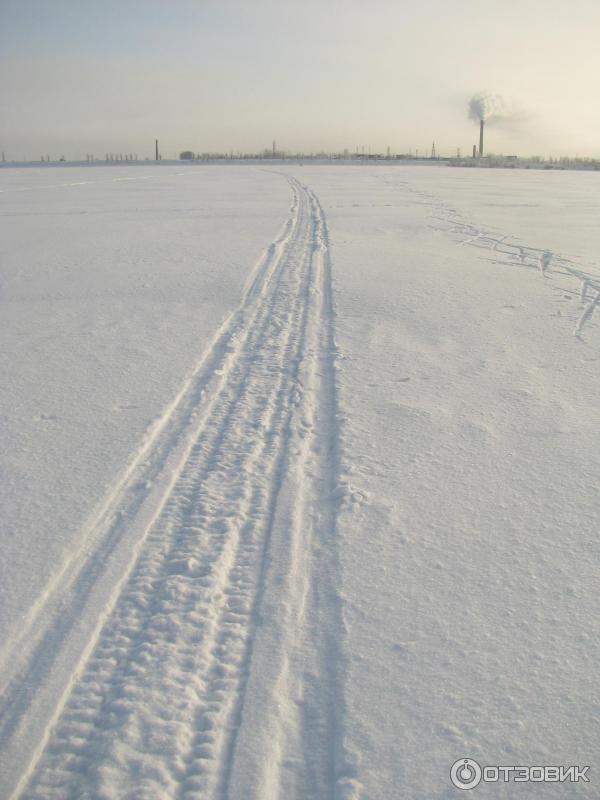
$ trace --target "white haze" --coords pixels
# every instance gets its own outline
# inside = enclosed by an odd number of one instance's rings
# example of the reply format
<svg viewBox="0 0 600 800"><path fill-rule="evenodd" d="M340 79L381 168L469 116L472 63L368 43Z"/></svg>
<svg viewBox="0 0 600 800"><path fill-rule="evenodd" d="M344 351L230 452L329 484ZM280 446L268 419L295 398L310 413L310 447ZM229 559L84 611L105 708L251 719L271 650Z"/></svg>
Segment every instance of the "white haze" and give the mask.
<svg viewBox="0 0 600 800"><path fill-rule="evenodd" d="M3 0L0 31L0 110L3 120L0 143L8 158L38 158L42 154L75 158L90 152L101 158L110 151L152 156L155 137L159 138L163 155L172 157L187 148L197 151L254 151L270 147L273 139L287 152L371 148L371 152L428 150L434 139L439 153L467 152L477 135L464 109L469 98L489 86L490 96L508 99L501 113L485 94L484 113L494 125L487 142L494 152L600 155L600 104L588 100L596 95L595 77L600 69L596 38L600 25L600 6L590 0L574 0L569 6L550 0L541 14L539 0L522 0L516 17L506 0L477 5L468 0L425 0L417 9L384 0L375 0L368 9L356 0L330 2L255 0L252 4L228 0L172 0L169 4L155 0L107 0L101 5L64 0L44 4L36 0Z"/></svg>

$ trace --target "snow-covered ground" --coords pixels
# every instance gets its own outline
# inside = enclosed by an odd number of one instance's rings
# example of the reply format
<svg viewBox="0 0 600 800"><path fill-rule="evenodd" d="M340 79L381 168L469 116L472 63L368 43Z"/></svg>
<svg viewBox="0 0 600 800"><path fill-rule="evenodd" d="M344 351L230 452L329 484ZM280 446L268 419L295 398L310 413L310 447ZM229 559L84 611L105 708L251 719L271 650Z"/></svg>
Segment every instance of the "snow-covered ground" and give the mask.
<svg viewBox="0 0 600 800"><path fill-rule="evenodd" d="M600 193L594 173L463 170L432 166L150 166L0 170L2 358L2 483L0 795L30 798L153 798L415 800L464 796L450 781L451 764L468 756L483 765L591 765L589 784L480 784L475 795L509 798L598 796L600 561L598 545L600 307L594 307L600 283Z"/></svg>

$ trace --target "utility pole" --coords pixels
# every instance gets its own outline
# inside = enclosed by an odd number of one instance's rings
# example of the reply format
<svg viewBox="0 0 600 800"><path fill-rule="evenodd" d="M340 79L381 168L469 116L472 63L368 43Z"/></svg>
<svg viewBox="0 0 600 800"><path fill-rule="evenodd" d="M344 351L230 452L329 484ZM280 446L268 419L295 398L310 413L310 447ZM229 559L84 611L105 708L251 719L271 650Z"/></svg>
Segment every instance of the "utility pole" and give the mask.
<svg viewBox="0 0 600 800"><path fill-rule="evenodd" d="M276 141L274 138L272 145L272 156L274 160L276 156Z"/></svg>

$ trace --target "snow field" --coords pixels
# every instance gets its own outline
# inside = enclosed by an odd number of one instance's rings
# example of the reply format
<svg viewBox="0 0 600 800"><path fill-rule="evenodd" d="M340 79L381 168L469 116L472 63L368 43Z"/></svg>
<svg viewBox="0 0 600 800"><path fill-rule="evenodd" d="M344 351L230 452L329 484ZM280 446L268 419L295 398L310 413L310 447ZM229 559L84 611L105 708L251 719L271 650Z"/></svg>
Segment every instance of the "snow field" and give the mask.
<svg viewBox="0 0 600 800"><path fill-rule="evenodd" d="M578 278L564 273L562 258L594 275L596 247L582 245L590 234L585 224L599 198L585 194L557 231L549 232L519 220L516 232L482 201L502 194L492 175L457 188L453 170L415 169L316 172L305 178L319 194L327 212L335 277L341 413L344 419L342 449L354 500L339 516L343 606L349 663L345 681L347 746L365 797L449 798L462 794L449 783L449 767L460 757L473 757L483 764L592 764L597 763L598 703L594 664L598 657L597 533L598 499L598 319L592 315L578 339L572 334L580 314ZM584 785L485 785L474 791L488 797L596 797L594 781ZM511 202L531 202L538 219L559 202L554 192L530 194L527 174L513 178ZM548 249L556 255L544 276L535 255ZM470 241L481 230L496 240L507 237L501 253L492 241ZM525 264L511 244L526 247ZM462 224L446 221L450 210Z"/></svg>
<svg viewBox="0 0 600 800"><path fill-rule="evenodd" d="M65 438L48 439L60 467L55 475L35 459L30 481L11 485L7 518L16 527L20 499L54 485L71 525L44 568L43 502L20 532L31 558L20 562L15 540L7 537L7 635L2 670L0 786L5 797L332 798L343 800L456 797L448 775L456 759L470 756L483 764L591 764L591 784L490 784L476 788L483 797L593 797L599 701L594 674L598 656L598 391L598 237L589 224L600 210L588 176L404 167L285 167L267 171L240 166L206 168L168 177L167 168L81 171L81 180L10 175L0 199L21 197L17 225L5 251L39 291L35 312L45 314L58 296L65 302L56 320L56 360L74 387L79 432L55 417ZM49 252L58 245L48 212L67 209L82 254L92 244L86 222L65 202L63 192L84 192L85 206L99 189L98 213L122 198L122 215L138 216L142 272L99 269L61 283L57 267L44 276L40 242L22 243L34 211ZM50 353L46 329L33 325L17 349L26 283L15 267L4 282L13 345L30 371L10 373L27 411L52 416L52 402L42 409L39 382L66 401L40 357ZM90 375L136 372L141 394L152 384L147 359L159 365L155 388L132 414L135 425L106 430L89 420L103 406L80 403L89 356ZM112 328L66 364L65 347L84 312L109 320ZM150 305L136 311L131 275L154 279ZM6 414L8 437L36 430L29 417ZM88 453L100 441L116 449L102 471ZM169 348L150 332L169 308ZM63 287L87 288L91 280L99 293L82 304ZM250 276L244 245L265 249ZM69 473L80 463L79 506ZM159 221L182 225L180 242ZM60 515L47 514L48 531L56 530ZM25 447L22 464L28 470L34 450ZM114 379L113 396L124 391L126 380ZM117 240L125 247L132 233L124 227ZM206 316L199 325L195 308L200 299ZM191 267L200 241L199 274ZM101 303L108 286L114 310ZM132 348L114 347L123 335ZM152 245L165 255L153 263Z"/></svg>
<svg viewBox="0 0 600 800"><path fill-rule="evenodd" d="M241 307L211 349L197 374L137 460L151 452L159 466L137 463L114 494L97 524L104 557L139 527L133 560L126 576L117 583L57 708L43 741L44 754L31 782L25 773L16 792L32 797L127 796L229 796L230 792L285 793L320 794L335 782L331 754L339 689L336 674L336 602L330 571L335 570L336 424L331 295L325 221L315 196L292 179L295 199L282 235L269 249ZM40 666L47 669L49 643L62 649L97 577L101 552L80 565L61 592L61 611L48 626L25 671L10 686L15 708L4 729L28 725L20 718L25 687L41 679ZM260 616L279 641L279 648L261 646L274 684L291 691L286 711L256 702L259 690L245 697L253 663L261 658ZM151 489L161 468L161 435L183 414L182 449L167 436L167 448L182 450L166 481L162 481L160 498L139 498L139 485ZM256 750L256 729L247 734L240 724L246 704L261 723L264 740L253 779L246 779L252 751L243 759L242 780L236 771L237 743L249 738ZM272 592L266 570L273 545L283 550L282 535L294 551L289 574L280 562L277 583L286 582L287 592L276 591L274 614L268 615L267 599ZM284 754L264 760L271 743L289 740L306 750L305 762L280 775L276 768ZM298 630L298 617L307 619L301 641L290 641L290 632ZM326 547L317 560L311 550ZM22 746L22 730L14 743ZM56 670L64 678L65 664Z"/></svg>

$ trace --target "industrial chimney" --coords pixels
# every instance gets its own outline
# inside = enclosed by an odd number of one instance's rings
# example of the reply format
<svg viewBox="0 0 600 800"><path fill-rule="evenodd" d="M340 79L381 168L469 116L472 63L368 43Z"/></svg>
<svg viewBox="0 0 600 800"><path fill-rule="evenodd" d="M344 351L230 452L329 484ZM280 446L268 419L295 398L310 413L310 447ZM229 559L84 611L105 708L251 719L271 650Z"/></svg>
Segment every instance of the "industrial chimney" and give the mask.
<svg viewBox="0 0 600 800"><path fill-rule="evenodd" d="M484 121L482 118L480 121L480 127L479 150L479 158L483 157L483 153L484 131Z"/></svg>

